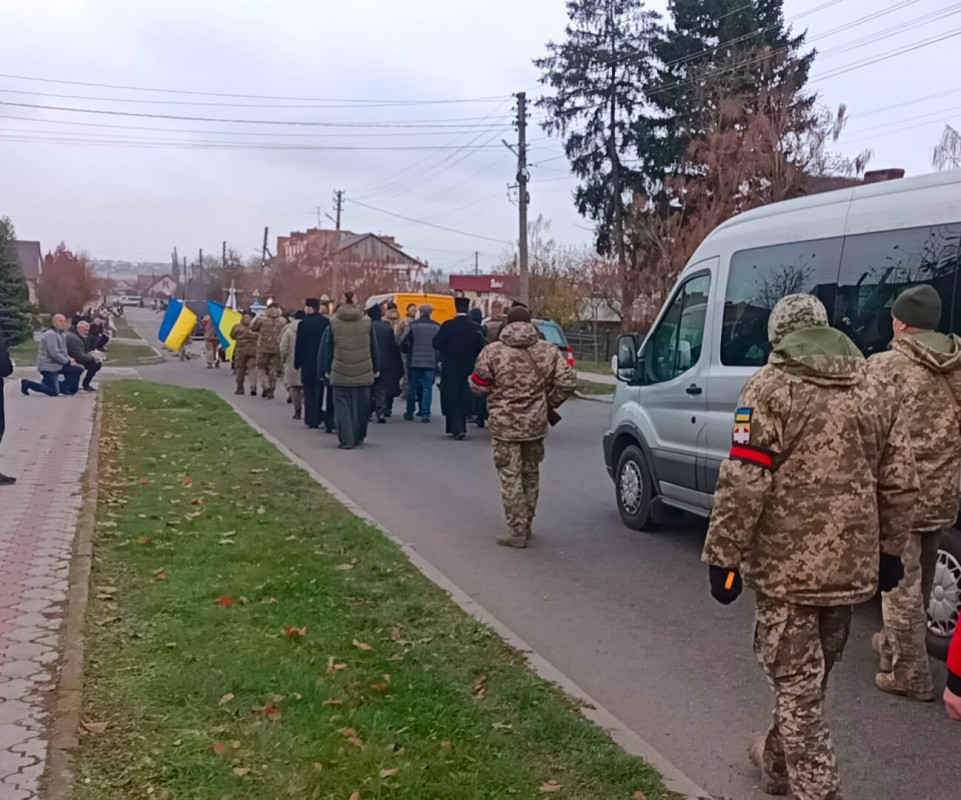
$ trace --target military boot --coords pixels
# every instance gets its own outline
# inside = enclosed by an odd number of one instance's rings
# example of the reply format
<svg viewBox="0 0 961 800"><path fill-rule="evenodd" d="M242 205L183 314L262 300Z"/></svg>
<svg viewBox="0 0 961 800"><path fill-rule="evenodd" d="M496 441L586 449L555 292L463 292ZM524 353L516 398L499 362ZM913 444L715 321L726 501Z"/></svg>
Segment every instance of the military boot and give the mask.
<svg viewBox="0 0 961 800"><path fill-rule="evenodd" d="M876 678L876 685L880 690L893 695L902 696L917 702L929 702L935 700L935 692L929 681L921 679L912 681L910 677L900 676L896 670L889 673L877 673Z"/></svg>
<svg viewBox="0 0 961 800"><path fill-rule="evenodd" d="M765 734L758 733L754 735L748 749L748 754L752 764L761 771L761 788L767 794L778 796L787 795L790 789L789 782L786 774L773 774L765 769L764 762L764 754L766 738Z"/></svg>
<svg viewBox="0 0 961 800"><path fill-rule="evenodd" d="M871 641L873 650L879 657L879 671L886 674L893 670L892 657L885 634L882 630L874 634Z"/></svg>
<svg viewBox="0 0 961 800"><path fill-rule="evenodd" d="M497 538L496 543L501 546L519 549L524 549L528 547L528 540L526 536L513 533L511 535Z"/></svg>
<svg viewBox="0 0 961 800"><path fill-rule="evenodd" d="M256 397L257 395L257 388L254 384L254 386L252 386L250 392L250 396L252 396Z"/></svg>
<svg viewBox="0 0 961 800"><path fill-rule="evenodd" d="M267 399L268 397L269 391L267 387L262 388L261 397L263 399Z"/></svg>

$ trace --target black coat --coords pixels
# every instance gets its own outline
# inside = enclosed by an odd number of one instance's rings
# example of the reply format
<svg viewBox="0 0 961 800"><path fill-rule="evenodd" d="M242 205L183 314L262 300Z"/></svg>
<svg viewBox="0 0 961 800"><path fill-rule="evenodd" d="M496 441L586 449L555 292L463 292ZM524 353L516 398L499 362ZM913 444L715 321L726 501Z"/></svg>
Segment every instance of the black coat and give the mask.
<svg viewBox="0 0 961 800"><path fill-rule="evenodd" d="M8 377L13 373L13 366L2 330L0 330L0 379Z"/></svg>
<svg viewBox="0 0 961 800"><path fill-rule="evenodd" d="M400 348L391 325L383 320L374 320L371 324L373 335L376 341L379 355L379 380L384 387L388 396L393 397L400 395L400 384L404 369Z"/></svg>
<svg viewBox="0 0 961 800"><path fill-rule="evenodd" d="M473 371L477 357L485 345L484 339L479 329L469 317L460 315L443 324L433 340L433 346L438 353L441 363L442 378L467 379Z"/></svg>
<svg viewBox="0 0 961 800"><path fill-rule="evenodd" d="M295 344L294 367L301 370L303 382L307 384L314 384L322 382L323 376L318 374L317 370L319 349L324 335L330 324L329 320L323 315L318 312L307 316L303 319L297 329Z"/></svg>

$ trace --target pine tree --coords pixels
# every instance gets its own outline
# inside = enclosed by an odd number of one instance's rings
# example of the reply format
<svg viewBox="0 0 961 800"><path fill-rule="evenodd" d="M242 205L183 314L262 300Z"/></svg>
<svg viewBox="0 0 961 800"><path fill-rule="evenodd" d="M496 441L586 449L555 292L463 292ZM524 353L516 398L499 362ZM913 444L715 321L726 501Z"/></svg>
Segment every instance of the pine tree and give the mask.
<svg viewBox="0 0 961 800"><path fill-rule="evenodd" d="M657 139L660 144L650 153L660 175L675 173L693 141L705 132L707 119L716 119L722 103L737 102L746 114L762 112L790 120L788 133L797 133L812 123L815 97L802 93L816 52L801 53L805 40L805 33L795 35L783 19L783 0L669 0L670 25L652 47L662 65L647 95L658 112ZM773 99L788 104L788 108L765 108Z"/></svg>
<svg viewBox="0 0 961 800"><path fill-rule="evenodd" d="M32 334L28 287L17 262L13 245L15 234L12 222L7 217L0 217L0 324L7 346L11 347L30 339Z"/></svg>
<svg viewBox="0 0 961 800"><path fill-rule="evenodd" d="M547 113L542 126L548 134L561 136L572 171L581 180L574 197L579 212L596 223L598 252L616 255L622 266L626 260L625 219L633 191L643 189L645 169L633 155L648 152L647 140L644 88L655 72L651 46L657 34L657 15L645 9L644 0L570 0L567 4L569 22L564 43L547 43L549 56L533 61L542 72L541 83L553 90L553 94L542 97L535 103Z"/></svg>

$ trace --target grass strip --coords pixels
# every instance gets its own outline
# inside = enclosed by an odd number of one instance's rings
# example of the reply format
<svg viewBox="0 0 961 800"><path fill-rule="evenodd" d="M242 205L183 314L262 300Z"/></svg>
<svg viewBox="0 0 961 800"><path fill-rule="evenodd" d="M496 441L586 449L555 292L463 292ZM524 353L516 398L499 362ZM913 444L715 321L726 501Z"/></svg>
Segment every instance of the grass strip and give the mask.
<svg viewBox="0 0 961 800"><path fill-rule="evenodd" d="M581 379L577 381L577 392L583 395L613 395L617 386L611 384L607 384Z"/></svg>
<svg viewBox="0 0 961 800"><path fill-rule="evenodd" d="M142 345L113 342L107 345L105 365L110 366L131 366L139 364L146 360L153 360L158 358L157 353L146 344Z"/></svg>
<svg viewBox="0 0 961 800"><path fill-rule="evenodd" d="M39 343L35 339L30 339L8 349L10 356L17 366L35 366L37 363Z"/></svg>
<svg viewBox="0 0 961 800"><path fill-rule="evenodd" d="M97 540L85 645L84 730L75 765L75 796L84 800L142 797L169 798L484 800L544 797L616 800L669 798L656 773L641 760L627 755L576 710L575 702L528 670L521 656L459 608L416 570L387 538L355 517L244 423L213 393L138 382L119 382L105 386Z"/></svg>

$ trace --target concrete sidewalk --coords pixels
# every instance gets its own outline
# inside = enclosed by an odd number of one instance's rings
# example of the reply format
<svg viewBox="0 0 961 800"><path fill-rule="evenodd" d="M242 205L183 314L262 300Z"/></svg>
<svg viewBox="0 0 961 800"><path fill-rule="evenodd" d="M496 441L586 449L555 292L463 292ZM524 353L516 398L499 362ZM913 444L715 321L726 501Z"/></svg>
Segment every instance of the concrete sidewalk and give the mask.
<svg viewBox="0 0 961 800"><path fill-rule="evenodd" d="M57 398L21 395L16 381L4 381L7 428L0 450L0 470L19 479L15 486L0 487L0 796L5 800L31 800L39 797L39 782L45 768L48 750L49 694L57 682L60 639L77 518L82 501L81 480L87 465L96 395L88 394Z"/></svg>
<svg viewBox="0 0 961 800"><path fill-rule="evenodd" d="M618 385L618 379L611 374L604 374L580 371L578 371L577 374L578 379L595 383L609 385L613 387Z"/></svg>

